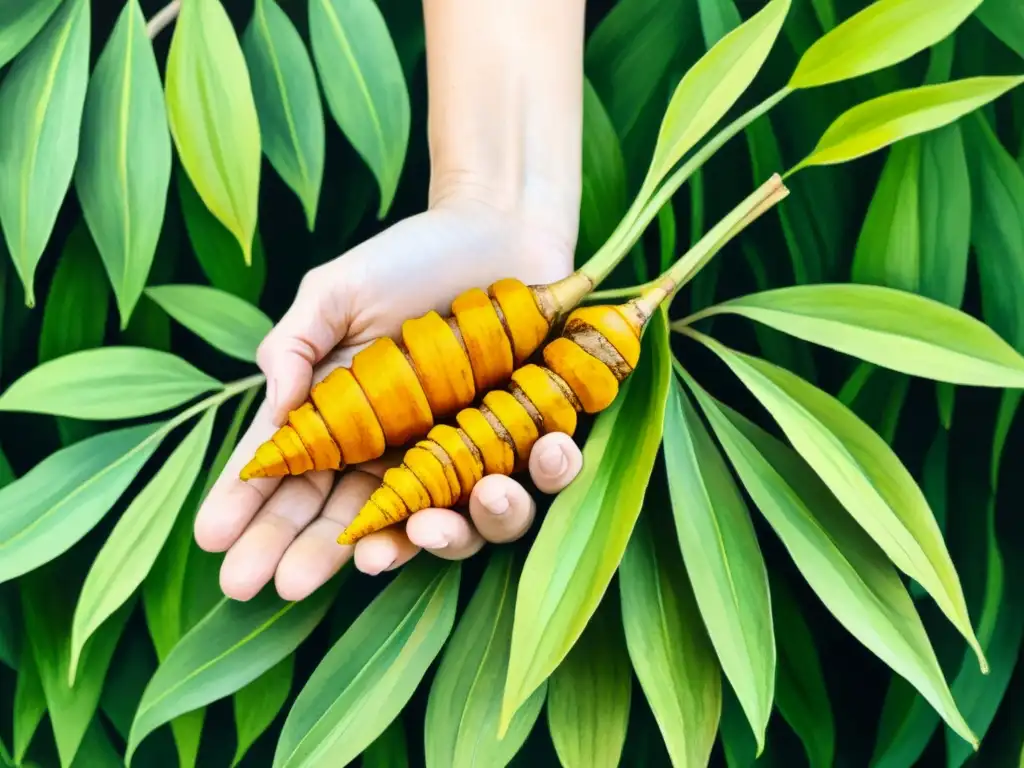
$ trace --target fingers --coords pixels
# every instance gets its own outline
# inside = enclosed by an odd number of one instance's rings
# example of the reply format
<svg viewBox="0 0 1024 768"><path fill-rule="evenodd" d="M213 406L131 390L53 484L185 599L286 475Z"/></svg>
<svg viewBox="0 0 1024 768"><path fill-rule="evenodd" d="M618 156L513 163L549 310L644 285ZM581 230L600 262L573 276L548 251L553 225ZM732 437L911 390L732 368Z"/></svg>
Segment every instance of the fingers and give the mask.
<svg viewBox="0 0 1024 768"><path fill-rule="evenodd" d="M541 492L549 494L558 493L574 480L582 468L582 452L569 435L562 433L552 433L543 436L535 444L529 458L529 471L533 482Z"/></svg>
<svg viewBox="0 0 1024 768"><path fill-rule="evenodd" d="M504 475L488 475L476 484L470 498L469 507L470 516L480 535L489 542L500 543L512 541L522 536L532 524L536 513L536 504L524 487L514 480Z"/></svg>
<svg viewBox="0 0 1024 768"><path fill-rule="evenodd" d="M410 542L436 556L450 560L464 559L477 553L485 544L485 540L465 516L449 509L430 508L415 513L408 519L405 532Z"/></svg>

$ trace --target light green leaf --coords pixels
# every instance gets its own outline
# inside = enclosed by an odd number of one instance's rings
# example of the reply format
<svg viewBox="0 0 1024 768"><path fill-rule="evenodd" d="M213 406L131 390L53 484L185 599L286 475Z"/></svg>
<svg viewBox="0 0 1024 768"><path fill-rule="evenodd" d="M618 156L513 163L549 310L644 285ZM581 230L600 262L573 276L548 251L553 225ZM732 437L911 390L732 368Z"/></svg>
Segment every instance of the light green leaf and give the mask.
<svg viewBox="0 0 1024 768"><path fill-rule="evenodd" d="M90 0L64 0L41 30L15 60L0 85L0 221L11 257L24 287L26 307L35 307L34 277L37 265L50 238L57 216L69 187L78 153L80 127L89 71L90 25ZM38 2L42 14L50 1Z"/></svg>
<svg viewBox="0 0 1024 768"><path fill-rule="evenodd" d="M138 347L116 346L85 350L66 355L33 368L10 385L0 397L0 411L51 414L83 419L126 419L157 413L180 405L203 393L221 386L220 382L208 376L183 359L170 353Z"/></svg>
<svg viewBox="0 0 1024 768"><path fill-rule="evenodd" d="M517 712L503 740L497 738L503 682L506 677L516 591L521 565L513 550L502 548L492 550L487 567L466 609L446 647L430 689L424 726L425 736L425 758L427 768L470 768L476 764L500 768L508 764L517 753L532 730L545 701L546 685L542 685Z"/></svg>
<svg viewBox="0 0 1024 768"><path fill-rule="evenodd" d="M671 521L659 493L656 502L648 500L632 534L619 569L623 629L632 666L657 722L660 735L675 766L707 765L717 734L722 701L721 672L703 623L674 537L659 534Z"/></svg>
<svg viewBox="0 0 1024 768"><path fill-rule="evenodd" d="M620 764L629 718L632 681L629 656L625 646L616 591L608 593L577 642L552 674L548 683L547 710L549 730L561 765L567 768L614 768Z"/></svg>
<svg viewBox="0 0 1024 768"><path fill-rule="evenodd" d="M859 418L836 399L788 371L751 356L730 349L704 336L700 340L721 358L770 413L801 456L808 462L857 522L875 540L899 569L919 582L972 647L983 670L987 669L984 655L969 618L960 582L933 514L921 490L891 448Z"/></svg>
<svg viewBox="0 0 1024 768"><path fill-rule="evenodd" d="M986 26L988 30L1024 59L1024 8L1015 0L984 0L978 8L976 14L977 18Z"/></svg>
<svg viewBox="0 0 1024 768"><path fill-rule="evenodd" d="M502 726L506 728L515 712L559 665L583 631L615 573L640 510L662 436L662 424L670 375L667 318L663 308L652 317L643 336L639 363L609 407L596 417L583 450L583 469L575 481L557 496L546 514L525 563L518 590L508 672L503 695Z"/></svg>
<svg viewBox="0 0 1024 768"><path fill-rule="evenodd" d="M954 123L921 135L920 213L920 283L917 289L924 296L959 308L962 303L966 286L971 229L971 187L962 133L959 123Z"/></svg>
<svg viewBox="0 0 1024 768"><path fill-rule="evenodd" d="M576 261L579 266L597 251L611 235L627 208L626 193L626 171L620 142L610 118L589 79L584 79L583 108L581 208L579 221L580 245L576 252Z"/></svg>
<svg viewBox="0 0 1024 768"><path fill-rule="evenodd" d="M53 562L28 574L21 580L22 602L27 637L41 681L62 767L66 768L71 765L97 708L104 680L119 638L131 611L132 603L122 606L90 640L82 655L80 676L74 688L68 684L70 655L70 629L72 612L77 590L67 588L66 583L73 583L63 562Z"/></svg>
<svg viewBox="0 0 1024 768"><path fill-rule="evenodd" d="M943 2L928 0L876 0L821 37L803 54L789 82L791 88L809 88L852 78L889 67L910 58L917 53L934 45L949 35L973 13L982 0L950 0Z"/></svg>
<svg viewBox="0 0 1024 768"><path fill-rule="evenodd" d="M917 688L937 710L969 740L975 739L956 707L923 626L906 589L884 552L867 536L810 467L794 451L696 386L692 380L688 381L748 493L782 541L804 579L838 621L869 650Z"/></svg>
<svg viewBox="0 0 1024 768"><path fill-rule="evenodd" d="M146 424L102 433L51 454L15 482L0 490L0 509L7 511L0 518L0 581L6 581L22 575L59 556L78 541L97 524L127 487L157 447L164 433L158 424Z"/></svg>
<svg viewBox="0 0 1024 768"><path fill-rule="evenodd" d="M25 642L25 650L19 661L19 666L13 701L13 757L16 764L21 764L36 731L45 713L47 704L45 696L30 644ZM19 627L21 622L19 615Z"/></svg>
<svg viewBox="0 0 1024 768"><path fill-rule="evenodd" d="M233 697L237 742L236 752L231 764L233 768L239 764L246 753L253 744L272 723L285 703L291 688L294 668L295 654L290 654L239 691Z"/></svg>
<svg viewBox="0 0 1024 768"><path fill-rule="evenodd" d="M405 733L401 718L396 718L366 749L362 755L362 768L408 768L409 764Z"/></svg>
<svg viewBox="0 0 1024 768"><path fill-rule="evenodd" d="M901 373L957 384L996 387L1024 387L1024 358L987 326L964 312L937 301L911 293L874 285L823 284L772 289L739 297L708 309L707 314L735 313L793 336Z"/></svg>
<svg viewBox="0 0 1024 768"><path fill-rule="evenodd" d="M790 0L773 0L746 22L727 34L689 69L678 85L665 112L644 187L649 192L672 168L727 112L745 91L760 70L777 37L790 6Z"/></svg>
<svg viewBox="0 0 1024 768"><path fill-rule="evenodd" d="M134 718L126 752L126 766L141 742L157 728L179 716L234 693L258 677L296 649L318 625L333 600L349 569L345 570L302 601L288 602L280 599L271 583L250 601L240 602L224 598L176 643L148 683Z"/></svg>
<svg viewBox="0 0 1024 768"><path fill-rule="evenodd" d="M773 619L778 645L778 663L779 677L776 690L776 701L779 711L803 742L810 768L829 768L834 764L835 750L835 723L819 657L812 633L793 595L779 576L771 579Z"/></svg>
<svg viewBox="0 0 1024 768"><path fill-rule="evenodd" d="M665 421L665 461L676 532L686 569L701 615L723 671L742 706L754 734L759 755L764 747L764 736L773 705L776 671L776 652L767 572L747 509L723 459L679 383L673 379Z"/></svg>
<svg viewBox="0 0 1024 768"><path fill-rule="evenodd" d="M74 181L82 210L103 260L118 303L122 327L124 331L145 284L155 253L164 216L171 171L171 144L160 74L138 0L127 0L90 78L84 109L80 152Z"/></svg>
<svg viewBox="0 0 1024 768"><path fill-rule="evenodd" d="M237 240L217 219L204 204L191 181L179 164L176 178L182 213L191 246L203 271L213 286L237 296L251 303L257 303L262 293L266 277L266 259L258 226L254 236L251 265L247 265Z"/></svg>
<svg viewBox="0 0 1024 768"><path fill-rule="evenodd" d="M262 311L243 299L214 287L190 284L154 286L146 289L146 293L173 318L216 348L228 355L247 362L255 362L257 348L274 324Z"/></svg>
<svg viewBox="0 0 1024 768"><path fill-rule="evenodd" d="M169 126L183 166L204 204L238 241L246 264L251 265L257 215L261 160L261 134L246 63L230 19L219 0L191 0L183 4L173 32L166 68L166 101Z"/></svg>
<svg viewBox="0 0 1024 768"><path fill-rule="evenodd" d="M857 241L852 268L852 279L858 283L875 284L905 291L917 291L920 285L921 269L921 223L919 219L919 201L921 174L921 146L919 137L912 137L892 147L871 200Z"/></svg>
<svg viewBox="0 0 1024 768"><path fill-rule="evenodd" d="M74 686L81 651L88 640L115 610L130 598L142 583L162 548L201 467L211 436L217 408L209 408L196 425L175 449L161 468L132 501L104 542L86 577L76 606L72 625L69 685Z"/></svg>
<svg viewBox="0 0 1024 768"><path fill-rule="evenodd" d="M856 105L839 116L823 134L810 154L787 172L787 176L804 167L836 164L862 157L903 139L948 125L1002 95L1024 81L1024 76L980 76L932 85L926 85L892 92ZM928 5L946 8L929 0Z"/></svg>
<svg viewBox="0 0 1024 768"><path fill-rule="evenodd" d="M328 107L335 121L374 174L380 190L378 218L384 218L392 204L405 161L410 129L410 111L409 96L399 57L382 14L373 0L309 0L310 44Z"/></svg>
<svg viewBox="0 0 1024 768"><path fill-rule="evenodd" d="M259 118L263 150L271 164L301 201L309 232L314 228L324 167L325 145L325 129L323 112L315 72L304 42L288 15L272 0L256 0L251 20L242 38L242 45L252 82L254 100Z"/></svg>
<svg viewBox="0 0 1024 768"><path fill-rule="evenodd" d="M347 765L369 746L402 711L447 639L455 619L461 570L461 563L421 557L404 566L396 577L371 603L324 656L293 704L278 740L273 763L274 768L336 764Z"/></svg>
<svg viewBox="0 0 1024 768"><path fill-rule="evenodd" d="M61 0L7 0L0 8L0 69L20 53L40 31L59 5Z"/></svg>

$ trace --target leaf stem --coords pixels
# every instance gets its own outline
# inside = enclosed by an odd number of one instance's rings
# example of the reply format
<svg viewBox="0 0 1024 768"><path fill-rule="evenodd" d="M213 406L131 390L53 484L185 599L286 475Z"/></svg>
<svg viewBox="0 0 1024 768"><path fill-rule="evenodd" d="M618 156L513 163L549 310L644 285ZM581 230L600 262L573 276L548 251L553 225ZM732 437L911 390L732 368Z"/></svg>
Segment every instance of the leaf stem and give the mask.
<svg viewBox="0 0 1024 768"><path fill-rule="evenodd" d="M218 406L235 396L262 383L265 378L264 374L260 373L225 384L221 389L194 404L166 422L153 436L154 439L157 435L162 437L194 416L212 407Z"/></svg>
<svg viewBox="0 0 1024 768"><path fill-rule="evenodd" d="M166 27L174 21L180 12L182 0L172 0L167 5L162 8L148 21L146 30L148 37L152 40Z"/></svg>

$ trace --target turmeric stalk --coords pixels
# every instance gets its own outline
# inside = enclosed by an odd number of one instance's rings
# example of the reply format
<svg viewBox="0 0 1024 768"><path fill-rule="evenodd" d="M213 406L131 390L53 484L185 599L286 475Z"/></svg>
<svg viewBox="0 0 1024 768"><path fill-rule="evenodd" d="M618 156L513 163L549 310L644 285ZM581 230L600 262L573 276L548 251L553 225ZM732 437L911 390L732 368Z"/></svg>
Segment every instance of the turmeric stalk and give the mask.
<svg viewBox="0 0 1024 768"><path fill-rule="evenodd" d="M636 297L621 305L600 305L575 308L568 316L561 334L543 347L543 365L530 363L516 369L504 388L486 392L479 407L462 408L455 416L456 425L438 424L405 453L403 464L385 471L380 485L337 541L350 546L363 537L399 522L422 509L466 504L476 483L489 474L509 475L526 467L532 447L541 436L555 431L574 435L579 413L594 414L606 409L618 394L620 385L634 369L639 359L642 333L652 315L664 302L669 301L696 271L739 232L789 193L776 173L713 228L687 254Z"/></svg>

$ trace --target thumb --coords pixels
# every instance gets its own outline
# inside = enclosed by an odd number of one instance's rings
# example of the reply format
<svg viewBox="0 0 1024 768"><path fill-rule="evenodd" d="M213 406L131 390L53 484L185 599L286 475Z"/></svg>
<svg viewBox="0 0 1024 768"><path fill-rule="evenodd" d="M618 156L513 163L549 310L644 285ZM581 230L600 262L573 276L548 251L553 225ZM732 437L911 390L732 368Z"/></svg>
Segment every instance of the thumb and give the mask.
<svg viewBox="0 0 1024 768"><path fill-rule="evenodd" d="M307 273L301 282L292 305L264 339L257 351L257 364L267 378L267 397L270 419L278 426L286 422L289 411L299 407L306 398L313 383L313 369L347 335L350 322L350 303L346 297L344 281L330 265L315 268Z"/></svg>

